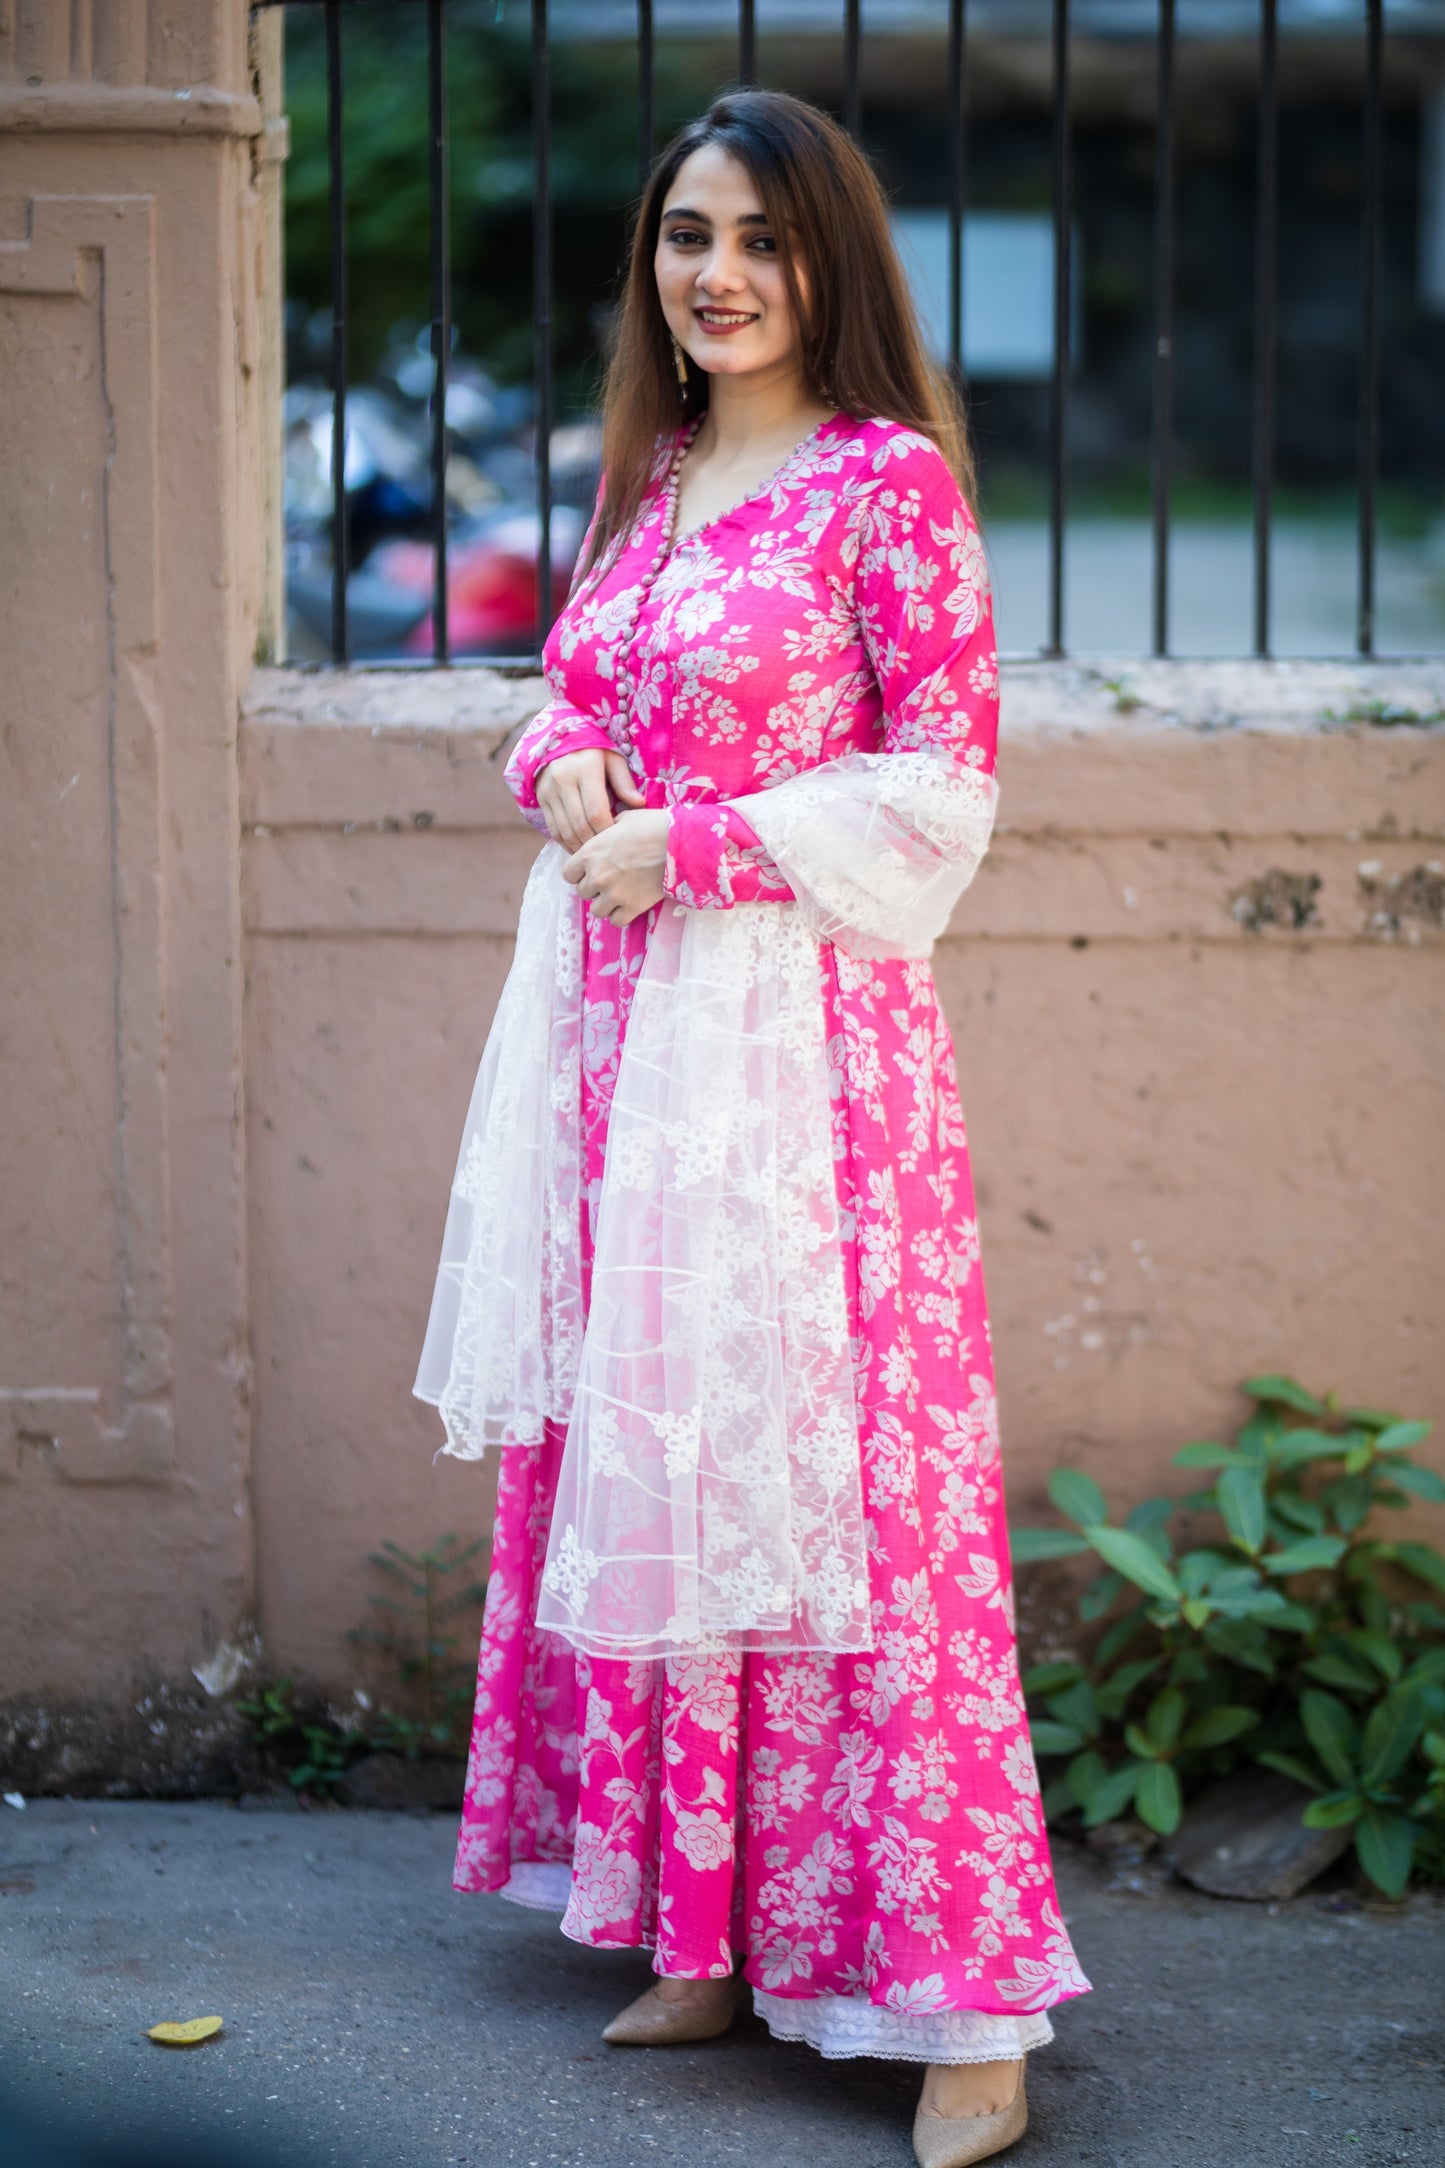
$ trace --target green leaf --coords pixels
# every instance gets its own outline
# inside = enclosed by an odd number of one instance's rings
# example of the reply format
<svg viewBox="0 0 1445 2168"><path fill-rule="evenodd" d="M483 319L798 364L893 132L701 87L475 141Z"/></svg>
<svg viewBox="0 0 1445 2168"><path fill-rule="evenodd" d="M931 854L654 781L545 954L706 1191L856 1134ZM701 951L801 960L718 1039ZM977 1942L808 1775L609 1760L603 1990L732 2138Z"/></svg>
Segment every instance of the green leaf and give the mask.
<svg viewBox="0 0 1445 2168"><path fill-rule="evenodd" d="M1203 1598L1188 1598L1181 1604L1181 1614L1186 1624L1196 1631L1202 1629L1213 1614L1212 1607L1209 1601Z"/></svg>
<svg viewBox="0 0 1445 2168"><path fill-rule="evenodd" d="M1392 1483L1400 1488L1432 1503L1445 1503L1445 1480L1432 1469L1406 1462L1392 1465L1390 1475Z"/></svg>
<svg viewBox="0 0 1445 2168"><path fill-rule="evenodd" d="M1242 1389L1254 1399L1273 1405L1284 1405L1308 1414L1319 1415L1325 1413L1325 1403L1310 1393L1292 1378L1278 1374L1267 1374L1246 1380Z"/></svg>
<svg viewBox="0 0 1445 2168"><path fill-rule="evenodd" d="M1113 1623L1100 1638L1095 1654L1097 1664L1102 1667L1113 1663L1137 1636L1144 1619L1144 1611L1142 1605L1127 1613ZM1103 1578L1117 1582L1120 1591L1125 1585L1117 1575L1109 1575Z"/></svg>
<svg viewBox="0 0 1445 2168"><path fill-rule="evenodd" d="M1264 1622L1273 1627L1281 1624L1289 1607L1277 1588L1263 1587L1247 1596L1233 1599L1229 1603L1220 1607L1235 1614Z"/></svg>
<svg viewBox="0 0 1445 2168"><path fill-rule="evenodd" d="M1259 1724L1258 1712L1241 1705L1222 1705L1206 1712L1189 1725L1182 1735L1182 1746L1191 1750L1211 1748L1226 1744Z"/></svg>
<svg viewBox="0 0 1445 2168"><path fill-rule="evenodd" d="M1046 1821L1052 1825L1070 1812L1075 1804L1068 1786L1066 1774L1060 1774L1041 1785L1041 1800Z"/></svg>
<svg viewBox="0 0 1445 2168"><path fill-rule="evenodd" d="M1169 1498L1155 1498L1143 1501L1128 1514L1124 1524L1126 1529L1140 1536L1161 1559L1168 1563L1172 1555L1172 1545L1168 1530L1168 1525L1176 1509L1177 1501Z"/></svg>
<svg viewBox="0 0 1445 2168"><path fill-rule="evenodd" d="M1160 1659L1156 1657L1134 1661L1127 1665L1122 1665L1113 1674L1108 1682L1109 1687L1127 1694L1131 1693L1157 1670Z"/></svg>
<svg viewBox="0 0 1445 2168"><path fill-rule="evenodd" d="M1136 1724L1131 1723L1125 1726L1124 1735L1125 1742L1131 1753L1143 1761L1148 1762L1155 1759L1160 1750L1156 1744L1142 1728Z"/></svg>
<svg viewBox="0 0 1445 2168"><path fill-rule="evenodd" d="M1055 1469L1048 1479L1048 1493L1051 1501L1061 1513L1081 1526L1093 1526L1107 1521L1108 1511L1104 1496L1097 1482L1085 1473L1075 1469Z"/></svg>
<svg viewBox="0 0 1445 2168"><path fill-rule="evenodd" d="M1393 1411L1381 1410L1358 1407L1348 1407L1342 1411L1346 1421L1371 1430L1384 1430L1402 1419Z"/></svg>
<svg viewBox="0 0 1445 2168"><path fill-rule="evenodd" d="M1081 1734L1075 1727L1045 1719L1030 1721L1030 1733L1035 1754L1039 1757L1075 1753L1085 1744Z"/></svg>
<svg viewBox="0 0 1445 2168"><path fill-rule="evenodd" d="M1127 1584L1117 1573L1107 1571L1085 1589L1079 1600L1079 1614L1084 1622L1091 1623L1106 1614L1123 1593Z"/></svg>
<svg viewBox="0 0 1445 2168"><path fill-rule="evenodd" d="M1353 1719L1345 1705L1329 1693L1311 1689L1300 1697L1300 1716L1309 1742L1326 1770L1341 1785L1354 1785L1356 1774L1354 1765L1358 1749L1358 1739Z"/></svg>
<svg viewBox="0 0 1445 2168"><path fill-rule="evenodd" d="M1285 1602L1270 1614L1270 1628L1277 1632L1291 1632L1306 1634L1312 1631L1316 1623L1315 1612L1301 1603Z"/></svg>
<svg viewBox="0 0 1445 2168"><path fill-rule="evenodd" d="M1366 1803L1356 1792L1339 1790L1313 1800L1305 1807L1302 1819L1307 1828L1330 1828L1346 1826L1358 1821L1366 1808Z"/></svg>
<svg viewBox="0 0 1445 2168"><path fill-rule="evenodd" d="M1130 1531L1097 1526L1089 1531L1089 1542L1110 1567L1150 1595L1163 1600L1177 1602L1182 1592L1173 1574L1142 1538Z"/></svg>
<svg viewBox="0 0 1445 2168"><path fill-rule="evenodd" d="M1010 1531L1010 1553L1015 1566L1081 1554L1089 1548L1084 1539L1065 1530L1040 1528L1018 1528Z"/></svg>
<svg viewBox="0 0 1445 2168"><path fill-rule="evenodd" d="M1145 1728L1156 1749L1169 1749L1178 1740L1187 1710L1186 1697L1177 1685L1171 1685L1164 1688L1152 1701L1145 1718Z"/></svg>
<svg viewBox="0 0 1445 2168"><path fill-rule="evenodd" d="M1350 1647L1364 1656L1386 1680L1393 1682L1399 1679L1403 1665L1403 1657L1397 1645L1386 1633L1365 1628L1352 1629L1347 1638Z"/></svg>
<svg viewBox="0 0 1445 2168"><path fill-rule="evenodd" d="M1082 1679L1047 1698L1048 1716L1061 1723L1074 1728L1086 1739L1096 1738L1100 1727L1100 1715L1093 1688L1087 1680Z"/></svg>
<svg viewBox="0 0 1445 2168"><path fill-rule="evenodd" d="M1178 1827L1182 1813L1182 1801L1178 1779L1174 1769L1166 1763L1153 1763L1145 1768L1139 1777L1135 1797L1136 1811L1147 1826L1162 1835L1169 1835Z"/></svg>
<svg viewBox="0 0 1445 2168"><path fill-rule="evenodd" d="M1259 1764L1270 1768L1315 1792L1320 1789L1318 1778L1308 1765L1297 1757L1274 1750L1256 1752L1253 1759Z"/></svg>
<svg viewBox="0 0 1445 2168"><path fill-rule="evenodd" d="M1416 1578L1441 1591L1445 1591L1445 1557L1433 1547L1422 1543L1402 1542L1389 1547L1390 1554Z"/></svg>
<svg viewBox="0 0 1445 2168"><path fill-rule="evenodd" d="M1338 1478L1327 1484L1321 1494L1321 1501L1338 1529L1346 1535L1354 1533L1367 1518L1373 1503L1373 1485L1369 1479L1358 1475Z"/></svg>
<svg viewBox="0 0 1445 2168"><path fill-rule="evenodd" d="M1257 1471L1236 1467L1224 1469L1215 1487L1215 1496L1219 1512L1236 1543L1253 1557L1263 1545L1266 1522L1263 1484Z"/></svg>
<svg viewBox="0 0 1445 2168"><path fill-rule="evenodd" d="M1368 1469L1374 1456L1374 1443L1367 1439L1350 1446L1345 1456L1344 1471L1347 1476L1354 1476L1362 1473Z"/></svg>
<svg viewBox="0 0 1445 2168"><path fill-rule="evenodd" d="M1267 1677L1272 1677L1276 1668L1268 1634L1256 1623L1245 1619L1216 1619L1204 1629L1203 1639L1208 1648L1233 1663Z"/></svg>
<svg viewBox="0 0 1445 2168"><path fill-rule="evenodd" d="M1399 1899L1408 1883L1417 1833L1416 1825L1405 1817L1372 1805L1366 1811L1356 1828L1356 1851L1362 1868L1371 1881L1390 1899Z"/></svg>
<svg viewBox="0 0 1445 2168"><path fill-rule="evenodd" d="M1233 1449L1205 1441L1195 1441L1186 1445L1173 1455L1173 1464L1184 1468L1201 1469L1251 1465L1247 1457Z"/></svg>
<svg viewBox="0 0 1445 2168"><path fill-rule="evenodd" d="M1085 1750L1071 1761L1064 1776L1073 1803L1086 1811L1099 1788L1107 1778L1108 1770L1101 1756L1095 1750Z"/></svg>
<svg viewBox="0 0 1445 2168"><path fill-rule="evenodd" d="M1324 1512L1316 1501L1291 1492L1282 1492L1272 1500L1273 1510L1281 1520L1307 1534L1320 1534L1324 1527Z"/></svg>
<svg viewBox="0 0 1445 2168"><path fill-rule="evenodd" d="M1083 1667L1075 1662L1057 1661L1033 1666L1022 1677L1021 1684L1025 1695L1045 1695L1073 1684L1085 1676Z"/></svg>
<svg viewBox="0 0 1445 2168"><path fill-rule="evenodd" d="M1388 1783L1403 1768L1426 1724L1427 1712L1421 1696L1413 1689L1391 1691L1374 1709L1365 1726L1361 1751L1361 1783L1366 1790L1373 1790Z"/></svg>
<svg viewBox="0 0 1445 2168"><path fill-rule="evenodd" d="M1306 1572L1335 1567L1348 1546L1340 1537L1320 1535L1307 1537L1261 1559L1263 1569L1273 1577L1284 1577Z"/></svg>
<svg viewBox="0 0 1445 2168"><path fill-rule="evenodd" d="M1340 1435L1303 1427L1285 1433L1278 1442L1273 1458L1280 1467L1287 1468L1323 1459L1342 1457L1346 1449L1345 1441Z"/></svg>
<svg viewBox="0 0 1445 2168"><path fill-rule="evenodd" d="M1427 1439L1433 1426L1429 1421L1405 1421L1392 1424L1377 1434L1375 1444L1378 1451L1388 1454L1407 1450Z"/></svg>
<svg viewBox="0 0 1445 2168"><path fill-rule="evenodd" d="M1084 1826L1091 1828L1118 1818L1133 1800L1144 1765L1131 1760L1110 1773L1097 1788L1084 1815Z"/></svg>
<svg viewBox="0 0 1445 2168"><path fill-rule="evenodd" d="M1307 1675L1321 1684L1352 1693L1372 1694L1378 1690L1378 1680L1371 1668L1361 1661L1355 1661L1339 1652L1328 1652L1306 1662L1303 1668Z"/></svg>

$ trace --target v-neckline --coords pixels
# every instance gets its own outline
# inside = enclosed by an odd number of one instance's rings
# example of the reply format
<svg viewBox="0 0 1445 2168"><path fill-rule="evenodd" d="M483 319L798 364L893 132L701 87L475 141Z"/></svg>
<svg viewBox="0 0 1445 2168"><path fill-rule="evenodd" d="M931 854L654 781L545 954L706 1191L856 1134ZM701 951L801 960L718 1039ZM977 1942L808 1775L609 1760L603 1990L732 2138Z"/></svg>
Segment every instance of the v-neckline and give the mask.
<svg viewBox="0 0 1445 2168"><path fill-rule="evenodd" d="M663 512L663 545L659 564L666 564L684 546L729 518L755 500L771 493L792 465L839 417L840 410L834 410L796 443L772 471L757 484L719 512L679 535L674 532L679 496L682 465L706 417L700 415L679 435L671 466Z"/></svg>

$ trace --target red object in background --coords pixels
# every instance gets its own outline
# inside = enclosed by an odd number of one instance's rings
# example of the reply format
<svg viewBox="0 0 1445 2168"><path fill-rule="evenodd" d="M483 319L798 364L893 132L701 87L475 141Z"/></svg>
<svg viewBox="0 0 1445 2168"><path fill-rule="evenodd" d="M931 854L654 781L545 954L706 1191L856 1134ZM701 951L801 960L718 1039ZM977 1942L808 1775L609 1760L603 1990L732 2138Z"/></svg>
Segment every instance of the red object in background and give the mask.
<svg viewBox="0 0 1445 2168"><path fill-rule="evenodd" d="M537 523L534 517L522 515L500 522L472 540L454 542L448 552L448 609L450 650L453 654L526 653L537 647ZM367 570L407 592L430 592L434 577L434 552L428 543L396 541L378 546L368 561ZM567 601L576 544L557 531L560 521L554 526L553 613ZM407 638L407 653L430 657L435 645L431 611Z"/></svg>

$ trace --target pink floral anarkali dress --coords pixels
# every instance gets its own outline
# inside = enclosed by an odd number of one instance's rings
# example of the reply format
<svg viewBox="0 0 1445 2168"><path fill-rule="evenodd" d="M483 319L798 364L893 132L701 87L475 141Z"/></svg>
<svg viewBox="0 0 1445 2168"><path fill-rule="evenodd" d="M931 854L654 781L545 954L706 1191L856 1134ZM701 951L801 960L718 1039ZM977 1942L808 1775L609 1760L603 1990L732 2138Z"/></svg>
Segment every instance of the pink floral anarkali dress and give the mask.
<svg viewBox="0 0 1445 2168"><path fill-rule="evenodd" d="M984 556L975 524L938 449L903 425L836 415L815 431L756 495L668 548L685 431L660 451L650 491L624 548L581 582L546 644L549 701L516 747L507 776L525 815L541 828L534 784L548 760L583 747L622 750L649 805L672 813L663 906L617 931L569 892L564 915L580 959L578 1056L560 1100L581 1154L574 1223L586 1309L618 1077L643 967L660 928L754 905L753 922L808 922L806 969L819 1030L856 1438L861 1628L843 1594L808 1646L760 1632L640 1655L567 1628L598 1561L574 1540L570 1573L547 1566L567 1441L566 1404L522 1443L503 1417L498 1505L455 1886L561 1910L564 1934L599 1947L653 1946L657 1972L723 1977L741 1951L758 2010L775 2033L832 2053L957 2062L1015 2056L1050 2039L1049 2006L1086 1988L1058 1909L1016 1663L992 1360L967 1146L950 1040L925 958L887 954L888 941L835 941L760 837L778 787L861 771L871 792L896 772L992 791L998 680Z"/></svg>

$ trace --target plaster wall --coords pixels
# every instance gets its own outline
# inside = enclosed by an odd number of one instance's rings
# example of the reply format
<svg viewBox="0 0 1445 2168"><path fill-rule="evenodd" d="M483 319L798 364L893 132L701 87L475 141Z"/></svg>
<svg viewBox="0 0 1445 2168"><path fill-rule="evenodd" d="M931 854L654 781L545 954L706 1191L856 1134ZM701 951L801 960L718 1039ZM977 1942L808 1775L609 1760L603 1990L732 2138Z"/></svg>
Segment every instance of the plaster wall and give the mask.
<svg viewBox="0 0 1445 2168"><path fill-rule="evenodd" d="M254 671L279 626L279 19L224 0L30 0L0 11L0 1495L0 1758L30 1786L206 1784L234 1763L235 1721L211 1723L191 1671L257 1625L268 1665L341 1690L353 1681L375 1544L487 1530L490 1471L436 1460L437 1418L410 1398L461 1118L503 976L534 841L503 789L500 752L542 693L514 674ZM972 1135L1014 1508L1030 1512L1056 1459L1088 1465L1121 1503L1159 1483L1176 1444L1231 1422L1238 1378L1266 1366L1423 1416L1444 1413L1441 946L1445 941L1445 730L1335 721L1386 707L1445 713L1445 666L1187 665L1007 668L1001 829L937 959Z"/></svg>
<svg viewBox="0 0 1445 2168"><path fill-rule="evenodd" d="M185 1669L254 1602L240 1029L242 978L236 737L239 693L253 662L261 596L264 217L271 154L243 0L69 0L0 10L0 911L5 931L0 973L0 1690L126 1695L146 1674Z"/></svg>
<svg viewBox="0 0 1445 2168"><path fill-rule="evenodd" d="M1445 666L1100 665L1006 665L1001 830L935 961L958 1049L993 1316L1011 1506L1031 1515L1057 1461L1087 1466L1122 1506L1169 1481L1172 1450L1239 1419L1238 1380L1277 1367L1357 1400L1445 1414L1445 1363L1437 1291L1445 1274L1444 935L1445 731L1328 723L1381 693L1428 714L1445 705ZM536 845L500 780L506 735L540 703L539 683L493 675L259 672L242 718L247 1098L260 1620L274 1660L333 1678L345 1628L364 1614L369 1547L488 1526L491 1470L437 1461L437 1417L409 1398L462 1118L510 949L520 892ZM1122 714L1107 681L1124 677L1139 705Z"/></svg>

